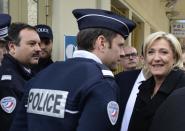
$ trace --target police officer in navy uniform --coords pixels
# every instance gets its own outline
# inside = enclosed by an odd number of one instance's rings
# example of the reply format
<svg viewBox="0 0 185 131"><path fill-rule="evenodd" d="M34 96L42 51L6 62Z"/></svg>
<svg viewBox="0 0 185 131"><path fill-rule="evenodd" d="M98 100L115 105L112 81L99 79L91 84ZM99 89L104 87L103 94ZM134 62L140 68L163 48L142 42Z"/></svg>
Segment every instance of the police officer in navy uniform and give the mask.
<svg viewBox="0 0 185 131"><path fill-rule="evenodd" d="M3 54L4 56L4 51L6 48L7 40L8 32L8 28L11 22L11 16L7 14L0 14L0 42L1 50L0 48L1 52L0 50L1 54L1 61L2 61L4 57ZM0 104L0 121L1 125L0 127L0 131L6 131L6 129L3 129L7 126L5 125L4 124L4 119L9 119L4 116L6 115L2 115L6 113L2 110L2 106ZM1 83L0 85L0 95L3 93L1 91L2 91L1 88ZM0 70L0 74L2 74L2 70ZM0 96L0 97L0 101L2 97Z"/></svg>
<svg viewBox="0 0 185 131"><path fill-rule="evenodd" d="M135 26L134 22L109 11L97 9L75 9L73 13L77 20L80 32L78 33L77 38L78 50L73 53L73 58L69 59L64 62L56 62L44 70L39 73L31 80L27 83L26 87L28 90L25 95L11 128L11 131L30 131L28 130L39 131L43 130L46 131L116 131L117 122L119 111L118 99L119 95L117 84L115 82L113 74L111 71L115 69L117 64L120 60L120 55L123 55L123 48L125 40L128 36Z"/></svg>
<svg viewBox="0 0 185 131"><path fill-rule="evenodd" d="M32 73L30 69L31 65L36 64L38 63L39 57L39 53L41 50L39 45L40 43L40 39L37 32L35 28L27 24L21 23L12 23L9 28L8 33L8 53L4 55L4 60L3 58L2 64L0 68L0 121L1 125L0 127L0 131L8 131L10 126L17 107L25 89L24 86L25 82L31 78L33 74Z"/></svg>
<svg viewBox="0 0 185 131"><path fill-rule="evenodd" d="M11 20L11 16L7 14L2 14L4 13L0 14L0 64L1 66L1 62L4 56L3 56L6 52L6 46L7 40L6 39L8 35L8 28L10 24Z"/></svg>
<svg viewBox="0 0 185 131"><path fill-rule="evenodd" d="M53 60L51 59L52 51L53 41L53 37L52 28L51 30L50 26L42 24L37 25L35 26L39 35L40 39L41 39L41 43L40 44L41 50L40 54L39 63L32 68L32 70L36 73L40 71L48 66L53 63Z"/></svg>

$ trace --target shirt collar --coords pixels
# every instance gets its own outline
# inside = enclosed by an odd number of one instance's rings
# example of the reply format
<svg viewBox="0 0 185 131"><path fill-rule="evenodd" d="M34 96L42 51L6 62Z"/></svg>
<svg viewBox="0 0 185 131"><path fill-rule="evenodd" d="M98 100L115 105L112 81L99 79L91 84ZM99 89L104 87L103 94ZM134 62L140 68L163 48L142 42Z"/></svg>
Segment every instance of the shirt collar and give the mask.
<svg viewBox="0 0 185 131"><path fill-rule="evenodd" d="M83 50L76 50L75 52L74 50L73 57L74 58L78 58L76 57L84 58L91 59L97 62L98 63L102 64L102 61L94 54L90 52Z"/></svg>
<svg viewBox="0 0 185 131"><path fill-rule="evenodd" d="M140 71L142 72L140 72L136 81L136 83L140 84L147 79L144 77L144 75L143 70Z"/></svg>

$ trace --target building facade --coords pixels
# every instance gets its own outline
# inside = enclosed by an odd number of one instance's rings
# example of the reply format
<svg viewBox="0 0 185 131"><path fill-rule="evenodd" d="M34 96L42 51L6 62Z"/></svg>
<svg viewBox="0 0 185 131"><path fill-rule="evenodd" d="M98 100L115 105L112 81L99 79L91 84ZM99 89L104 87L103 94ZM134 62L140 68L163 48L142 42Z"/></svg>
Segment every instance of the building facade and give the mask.
<svg viewBox="0 0 185 131"><path fill-rule="evenodd" d="M139 53L141 53L141 46L146 36L153 32L158 31L163 31L170 32L170 21L166 15L166 11L164 6L164 2L161 0L101 0L0 0L0 12L9 13L12 17L12 22L24 22L28 23L32 25L39 24L46 24L51 26L53 30L54 36L53 52L52 56L54 61L63 60L65 59L66 52L65 41L66 36L76 36L78 31L76 19L72 16L72 10L78 8L96 8L110 10L119 14L127 17L133 20L137 23L137 27L129 38L126 42L131 45L137 48Z"/></svg>

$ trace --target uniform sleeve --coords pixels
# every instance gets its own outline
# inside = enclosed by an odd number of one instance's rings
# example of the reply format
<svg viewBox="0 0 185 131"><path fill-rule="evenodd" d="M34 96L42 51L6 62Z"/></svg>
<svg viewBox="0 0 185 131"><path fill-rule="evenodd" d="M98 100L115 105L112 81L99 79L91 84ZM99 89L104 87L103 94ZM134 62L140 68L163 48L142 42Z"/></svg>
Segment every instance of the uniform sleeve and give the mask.
<svg viewBox="0 0 185 131"><path fill-rule="evenodd" d="M24 95L19 105L18 106L16 113L11 126L10 131L27 131L27 111L26 113L27 107L26 109L27 102L28 90Z"/></svg>
<svg viewBox="0 0 185 131"><path fill-rule="evenodd" d="M17 107L19 100L19 91L12 87L14 86L14 85L11 80L0 80L0 122L1 124L0 129L2 128L3 131L7 131L11 125L13 117L14 117L15 111L17 108Z"/></svg>
<svg viewBox="0 0 185 131"><path fill-rule="evenodd" d="M83 108L77 129L77 131L113 131L115 127L119 111L119 107L116 101L116 97L117 97L115 92L110 84L104 81L103 81L99 83L95 85L94 85L93 89L89 91L87 97L86 95L86 100L84 103L84 108Z"/></svg>

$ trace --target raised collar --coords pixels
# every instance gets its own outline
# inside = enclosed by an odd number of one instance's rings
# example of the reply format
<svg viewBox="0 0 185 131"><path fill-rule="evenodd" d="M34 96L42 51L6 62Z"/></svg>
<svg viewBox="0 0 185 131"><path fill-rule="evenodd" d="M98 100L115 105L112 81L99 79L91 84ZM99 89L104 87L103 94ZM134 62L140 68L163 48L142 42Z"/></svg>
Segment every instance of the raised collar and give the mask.
<svg viewBox="0 0 185 131"><path fill-rule="evenodd" d="M102 64L102 61L94 54L90 52L83 50L78 50L74 52L73 57L74 58L81 57L79 58L84 58L91 59L97 62L98 63Z"/></svg>

